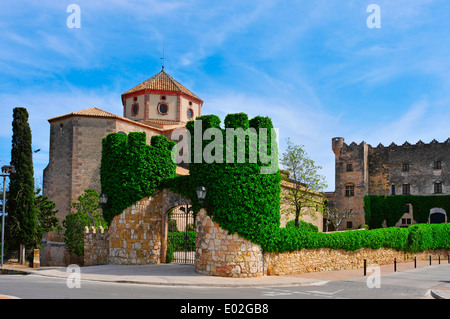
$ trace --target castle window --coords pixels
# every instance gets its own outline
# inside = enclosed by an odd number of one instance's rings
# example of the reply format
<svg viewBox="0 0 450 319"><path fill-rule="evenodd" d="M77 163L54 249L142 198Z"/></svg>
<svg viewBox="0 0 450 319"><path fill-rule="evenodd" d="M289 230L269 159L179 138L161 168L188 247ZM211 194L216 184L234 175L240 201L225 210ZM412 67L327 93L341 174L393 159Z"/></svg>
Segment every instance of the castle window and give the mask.
<svg viewBox="0 0 450 319"><path fill-rule="evenodd" d="M168 105L164 103L161 103L159 104L157 109L159 114L166 115L168 112Z"/></svg>
<svg viewBox="0 0 450 319"><path fill-rule="evenodd" d="M441 161L438 161L434 162L434 169L442 169L442 165Z"/></svg>
<svg viewBox="0 0 450 319"><path fill-rule="evenodd" d="M391 185L391 195L396 195L395 189L395 185Z"/></svg>
<svg viewBox="0 0 450 319"><path fill-rule="evenodd" d="M348 172L352 172L353 170L353 164L352 163L348 163L347 165L346 163L346 171Z"/></svg>
<svg viewBox="0 0 450 319"><path fill-rule="evenodd" d="M403 184L402 187L402 192L403 190L402 194L405 195L409 195L410 193L410 184Z"/></svg>
<svg viewBox="0 0 450 319"><path fill-rule="evenodd" d="M139 112L139 105L138 103L134 103L132 106L131 110L132 116L137 116Z"/></svg>
<svg viewBox="0 0 450 319"><path fill-rule="evenodd" d="M347 221L346 224L346 228L348 229L352 229L353 227L352 221Z"/></svg>
<svg viewBox="0 0 450 319"><path fill-rule="evenodd" d="M355 188L354 184L349 184L345 186L345 196L347 197L351 197L355 195L354 188Z"/></svg>
<svg viewBox="0 0 450 319"><path fill-rule="evenodd" d="M434 185L434 194L441 194L443 193L442 182L435 182Z"/></svg>
<svg viewBox="0 0 450 319"><path fill-rule="evenodd" d="M404 172L408 172L410 170L409 163L404 163L402 167L402 169Z"/></svg>

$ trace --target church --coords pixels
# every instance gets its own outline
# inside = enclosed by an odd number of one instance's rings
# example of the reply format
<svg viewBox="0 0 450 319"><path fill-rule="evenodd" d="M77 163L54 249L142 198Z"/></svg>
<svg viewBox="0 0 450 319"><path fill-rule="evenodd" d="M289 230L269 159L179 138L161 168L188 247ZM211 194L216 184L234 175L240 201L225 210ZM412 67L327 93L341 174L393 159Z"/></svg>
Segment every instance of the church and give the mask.
<svg viewBox="0 0 450 319"><path fill-rule="evenodd" d="M148 144L153 135L163 135L169 138L174 129L185 127L187 121L192 120L201 115L203 101L197 96L164 71L164 66L159 73L122 94L123 116L118 115L93 107L50 118L50 136L49 165L44 169L43 184L43 194L53 201L59 211L57 216L61 222L71 210L71 202L76 200L86 189L93 189L100 193L100 167L102 147L102 138L112 133L146 132ZM46 238L47 242L62 242L63 238L55 233L49 233ZM187 174L187 170L181 167L177 167L177 174Z"/></svg>

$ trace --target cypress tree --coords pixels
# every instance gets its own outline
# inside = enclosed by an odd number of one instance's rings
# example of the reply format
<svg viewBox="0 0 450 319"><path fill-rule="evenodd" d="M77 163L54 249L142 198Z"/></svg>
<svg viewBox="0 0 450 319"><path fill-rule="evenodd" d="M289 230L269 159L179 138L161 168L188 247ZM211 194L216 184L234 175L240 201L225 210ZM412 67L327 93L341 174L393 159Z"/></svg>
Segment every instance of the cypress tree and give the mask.
<svg viewBox="0 0 450 319"><path fill-rule="evenodd" d="M11 165L15 165L16 173L10 175L9 197L7 202L7 206L9 215L5 224L5 236L10 248L15 249L21 244L28 248L36 248L38 244L37 233L37 217L34 200L35 200L34 177L32 153L32 139L31 130L28 121L29 116L26 108L18 108L13 109L13 118L12 127L13 131L11 157Z"/></svg>

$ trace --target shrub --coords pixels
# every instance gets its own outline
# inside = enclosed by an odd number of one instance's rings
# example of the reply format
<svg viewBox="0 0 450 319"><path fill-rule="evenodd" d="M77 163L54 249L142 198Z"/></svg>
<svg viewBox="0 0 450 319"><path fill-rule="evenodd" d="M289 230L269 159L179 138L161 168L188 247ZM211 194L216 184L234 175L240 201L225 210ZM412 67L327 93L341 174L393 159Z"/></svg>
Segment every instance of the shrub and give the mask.
<svg viewBox="0 0 450 319"><path fill-rule="evenodd" d="M299 226L296 228L302 229L306 231L314 232L318 232L318 227L314 225L311 223L306 222L302 220L299 220ZM286 228L294 228L295 226L295 220L291 220L286 223Z"/></svg>

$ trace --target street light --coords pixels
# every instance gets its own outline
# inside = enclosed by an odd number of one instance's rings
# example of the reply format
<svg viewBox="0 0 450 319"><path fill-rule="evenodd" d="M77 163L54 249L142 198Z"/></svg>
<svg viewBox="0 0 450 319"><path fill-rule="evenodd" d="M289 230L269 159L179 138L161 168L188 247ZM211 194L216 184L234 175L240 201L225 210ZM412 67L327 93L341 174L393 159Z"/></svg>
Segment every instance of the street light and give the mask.
<svg viewBox="0 0 450 319"><path fill-rule="evenodd" d="M198 186L196 190L198 199L201 201L205 199L207 191L205 187L203 186Z"/></svg>
<svg viewBox="0 0 450 319"><path fill-rule="evenodd" d="M3 185L3 193L2 214L2 225L1 246L1 267L3 267L4 246L4 232L5 226L4 228L5 222L5 210L6 204L5 206L6 196L6 177L7 177L11 174L16 173L15 167L6 165L1 167L1 171L2 169Z"/></svg>
<svg viewBox="0 0 450 319"><path fill-rule="evenodd" d="M106 204L108 200L108 196L106 194L102 193L101 193L99 198L99 202L102 204Z"/></svg>

